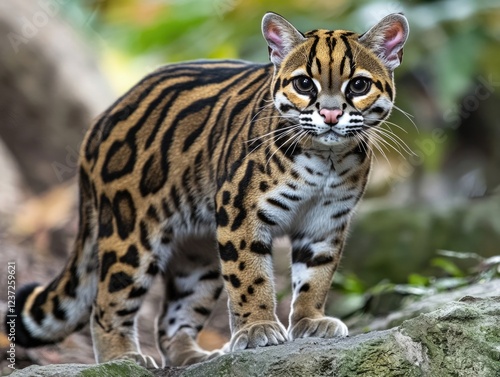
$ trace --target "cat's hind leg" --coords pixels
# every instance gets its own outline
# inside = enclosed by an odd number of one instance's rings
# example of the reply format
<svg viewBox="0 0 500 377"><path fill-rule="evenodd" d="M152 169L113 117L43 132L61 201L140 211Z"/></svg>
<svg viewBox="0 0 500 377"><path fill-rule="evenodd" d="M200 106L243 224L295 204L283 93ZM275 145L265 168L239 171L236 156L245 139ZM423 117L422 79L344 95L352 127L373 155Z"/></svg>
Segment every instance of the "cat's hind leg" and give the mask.
<svg viewBox="0 0 500 377"><path fill-rule="evenodd" d="M204 350L197 344L196 339L211 313L223 289L223 285L217 252L214 239L207 238L205 239L191 239L176 247L174 254L165 269L164 276L166 287L162 313L157 319L157 341L160 352L164 358L165 365L177 366L197 363L220 355L223 351L215 351L211 352Z"/></svg>

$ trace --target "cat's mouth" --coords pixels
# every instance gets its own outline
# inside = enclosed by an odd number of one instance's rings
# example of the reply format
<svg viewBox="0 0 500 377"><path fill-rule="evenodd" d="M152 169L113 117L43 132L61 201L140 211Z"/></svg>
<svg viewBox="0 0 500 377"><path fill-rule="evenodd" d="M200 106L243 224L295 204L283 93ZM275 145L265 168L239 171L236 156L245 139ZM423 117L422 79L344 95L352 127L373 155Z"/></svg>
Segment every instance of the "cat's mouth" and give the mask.
<svg viewBox="0 0 500 377"><path fill-rule="evenodd" d="M338 144L344 142L348 139L350 139L350 136L348 135L343 134L337 130L335 130L333 126L328 129L318 131L314 133L314 138L318 141L323 144L331 145L334 144Z"/></svg>
<svg viewBox="0 0 500 377"><path fill-rule="evenodd" d="M324 146L325 147L330 148L334 146L339 146L344 145L350 143L354 140L358 140L358 136L361 130L357 128L353 128L346 130L339 130L334 127L331 127L324 129L309 130L313 140L316 147Z"/></svg>
<svg viewBox="0 0 500 377"><path fill-rule="evenodd" d="M325 125L327 124L315 125L307 124L302 126L302 130L306 132L310 137L309 141L312 140L316 146L322 145L328 147L349 143L356 139L358 134L364 130L357 124Z"/></svg>
<svg viewBox="0 0 500 377"><path fill-rule="evenodd" d="M330 128L323 129L315 131L315 136L321 137L322 136L326 136L335 137L340 140L345 139L350 139L363 132L363 127L357 126L349 126L343 127L342 131L338 129L334 126L330 126Z"/></svg>
<svg viewBox="0 0 500 377"><path fill-rule="evenodd" d="M326 130L322 132L319 132L317 136L333 136L339 139L344 138L346 136L337 131L332 127L328 130Z"/></svg>

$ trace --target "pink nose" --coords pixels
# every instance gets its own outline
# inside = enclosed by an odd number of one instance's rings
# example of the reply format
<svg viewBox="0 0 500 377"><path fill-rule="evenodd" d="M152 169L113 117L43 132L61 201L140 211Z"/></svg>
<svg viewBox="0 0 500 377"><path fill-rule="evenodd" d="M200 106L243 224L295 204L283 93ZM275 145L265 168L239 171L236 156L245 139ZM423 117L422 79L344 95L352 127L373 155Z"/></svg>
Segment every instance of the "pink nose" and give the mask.
<svg viewBox="0 0 500 377"><path fill-rule="evenodd" d="M320 110L320 116L321 114L324 118L325 123L330 124L335 124L339 122L338 118L342 116L343 115L343 111L342 110L337 108L333 109L330 109L324 108Z"/></svg>

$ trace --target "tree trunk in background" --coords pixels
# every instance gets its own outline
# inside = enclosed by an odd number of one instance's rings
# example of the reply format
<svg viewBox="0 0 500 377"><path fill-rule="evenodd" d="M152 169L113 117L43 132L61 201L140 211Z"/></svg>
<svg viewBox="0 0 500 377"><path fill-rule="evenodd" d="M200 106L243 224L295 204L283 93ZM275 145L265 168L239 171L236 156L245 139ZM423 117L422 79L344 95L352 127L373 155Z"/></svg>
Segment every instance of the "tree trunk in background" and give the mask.
<svg viewBox="0 0 500 377"><path fill-rule="evenodd" d="M0 2L0 137L19 167L24 183L35 192L40 192L75 175L79 148L85 132L94 117L108 106L114 97L104 78L99 71L96 60L70 24L63 20L61 7L57 1L22 1L9 0Z"/></svg>

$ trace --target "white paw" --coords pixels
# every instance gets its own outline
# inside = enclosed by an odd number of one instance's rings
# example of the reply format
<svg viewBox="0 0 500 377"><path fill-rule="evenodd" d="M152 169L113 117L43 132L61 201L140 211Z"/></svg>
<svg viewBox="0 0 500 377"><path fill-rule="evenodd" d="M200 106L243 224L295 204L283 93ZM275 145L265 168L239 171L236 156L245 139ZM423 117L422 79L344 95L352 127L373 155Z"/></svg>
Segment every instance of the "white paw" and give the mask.
<svg viewBox="0 0 500 377"><path fill-rule="evenodd" d="M348 328L343 322L336 318L330 317L324 317L315 319L303 318L288 331L289 337L291 339L314 337L324 338L345 337L348 335Z"/></svg>
<svg viewBox="0 0 500 377"><path fill-rule="evenodd" d="M260 321L245 326L234 334L231 339L230 348L231 351L241 350L249 348L263 347L266 346L282 344L287 340L286 330L281 323L273 321Z"/></svg>
<svg viewBox="0 0 500 377"><path fill-rule="evenodd" d="M140 354L142 353L134 352L127 352L116 359L124 359L133 360L139 364L140 365L146 368L158 368L158 366L155 361L151 356Z"/></svg>

